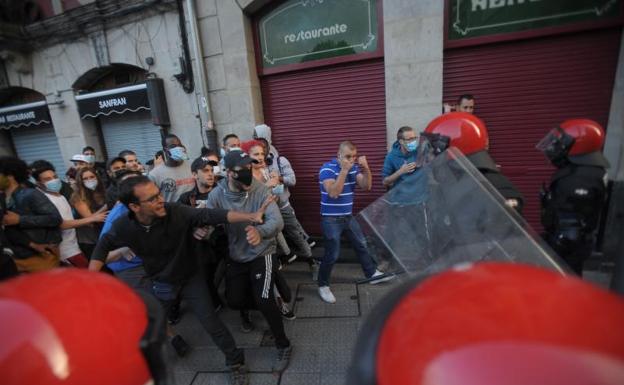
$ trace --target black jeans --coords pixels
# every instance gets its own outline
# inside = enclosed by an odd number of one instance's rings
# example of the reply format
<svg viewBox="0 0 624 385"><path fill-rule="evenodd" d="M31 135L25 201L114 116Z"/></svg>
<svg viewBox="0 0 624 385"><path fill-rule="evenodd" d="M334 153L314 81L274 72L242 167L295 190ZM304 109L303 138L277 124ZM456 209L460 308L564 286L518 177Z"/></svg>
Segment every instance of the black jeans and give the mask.
<svg viewBox="0 0 624 385"><path fill-rule="evenodd" d="M191 309L200 322L203 327L226 357L226 365L230 366L244 363L244 351L236 347L236 344L230 332L217 315L216 313L202 272L198 272L182 285L173 285L163 282L159 282L153 281L152 288L153 293L161 302L168 313L170 307L174 305L178 296L183 300L187 302Z"/></svg>
<svg viewBox="0 0 624 385"><path fill-rule="evenodd" d="M273 291L274 282L278 264L275 257L271 255L257 257L253 261L242 263L228 260L226 267L226 296L229 306L234 309L258 309L264 316L275 338L277 347L282 349L291 345L285 333L281 314L277 306Z"/></svg>

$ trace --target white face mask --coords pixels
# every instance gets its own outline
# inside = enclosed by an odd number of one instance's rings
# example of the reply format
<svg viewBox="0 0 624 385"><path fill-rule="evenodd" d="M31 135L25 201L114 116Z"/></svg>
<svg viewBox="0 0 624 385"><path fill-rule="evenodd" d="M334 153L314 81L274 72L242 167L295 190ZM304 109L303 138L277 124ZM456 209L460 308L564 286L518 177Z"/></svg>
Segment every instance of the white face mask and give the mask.
<svg viewBox="0 0 624 385"><path fill-rule="evenodd" d="M213 173L216 175L220 175L221 170L220 167L221 166L213 166Z"/></svg>
<svg viewBox="0 0 624 385"><path fill-rule="evenodd" d="M92 180L88 180L83 182L84 186L89 189L91 190L95 190L98 184L98 181L94 179Z"/></svg>

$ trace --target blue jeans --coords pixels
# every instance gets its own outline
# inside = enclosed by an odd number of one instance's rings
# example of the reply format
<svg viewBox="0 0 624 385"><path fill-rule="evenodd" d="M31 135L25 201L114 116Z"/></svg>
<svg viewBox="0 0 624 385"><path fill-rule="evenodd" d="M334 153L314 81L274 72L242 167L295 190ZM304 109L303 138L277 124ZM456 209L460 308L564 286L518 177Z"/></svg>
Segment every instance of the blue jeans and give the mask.
<svg viewBox="0 0 624 385"><path fill-rule="evenodd" d="M339 257L341 236L344 233L353 246L364 273L367 278L371 277L374 273L376 269L376 264L369 253L366 244L365 238L359 225L351 214L346 216L322 216L321 222L324 241L325 252L319 268L318 281L318 286L329 286L329 280L333 266Z"/></svg>

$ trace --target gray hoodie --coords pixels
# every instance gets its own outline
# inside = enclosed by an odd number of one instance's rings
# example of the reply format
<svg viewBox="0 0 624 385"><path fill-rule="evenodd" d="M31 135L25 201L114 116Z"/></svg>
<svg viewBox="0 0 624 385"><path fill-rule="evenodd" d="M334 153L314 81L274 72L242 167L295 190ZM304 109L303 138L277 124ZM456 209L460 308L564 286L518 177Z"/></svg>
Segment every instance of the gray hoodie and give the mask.
<svg viewBox="0 0 624 385"><path fill-rule="evenodd" d="M266 210L263 224L255 226L263 237L261 243L256 246L251 246L247 241L245 228L252 223L235 223L226 225L231 259L237 262L249 262L257 258L276 253L276 237L283 227L283 220L276 204L272 202ZM250 191L235 192L230 190L225 177L208 196L207 208L219 208L247 212L254 212L259 210L264 201L270 196L270 189L253 179Z"/></svg>
<svg viewBox="0 0 624 385"><path fill-rule="evenodd" d="M263 124L255 126L254 130L256 137L266 139L269 145L269 151L273 156L276 160L279 156L277 149L272 145L271 136L272 135L270 126Z"/></svg>

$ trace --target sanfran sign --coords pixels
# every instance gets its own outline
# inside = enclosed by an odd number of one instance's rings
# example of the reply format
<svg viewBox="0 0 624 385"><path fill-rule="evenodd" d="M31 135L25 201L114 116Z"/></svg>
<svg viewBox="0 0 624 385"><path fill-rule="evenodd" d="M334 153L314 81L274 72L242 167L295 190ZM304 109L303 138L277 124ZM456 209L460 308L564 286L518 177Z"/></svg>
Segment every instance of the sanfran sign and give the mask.
<svg viewBox="0 0 624 385"><path fill-rule="evenodd" d="M286 2L261 18L258 23L258 33L262 55L262 66L266 68L327 58L375 51L377 47L377 0L292 0Z"/></svg>

